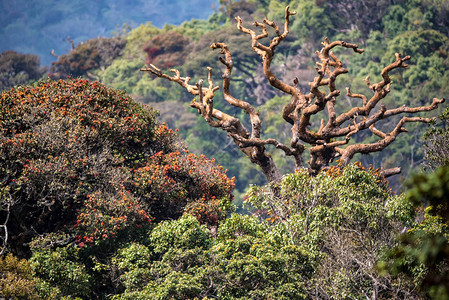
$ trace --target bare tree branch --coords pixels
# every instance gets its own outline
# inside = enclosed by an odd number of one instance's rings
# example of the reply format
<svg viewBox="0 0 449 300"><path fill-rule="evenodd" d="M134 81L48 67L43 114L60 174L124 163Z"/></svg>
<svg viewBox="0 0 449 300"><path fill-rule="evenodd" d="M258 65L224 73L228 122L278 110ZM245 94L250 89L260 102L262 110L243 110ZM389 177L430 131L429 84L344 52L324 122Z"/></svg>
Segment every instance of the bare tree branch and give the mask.
<svg viewBox="0 0 449 300"><path fill-rule="evenodd" d="M0 256L2 256L5 251L8 244L8 230L7 225L9 220L10 214L10 209L13 201L11 196L8 192L8 199L6 200L2 200L1 206L0 208L0 212L4 212L5 214L4 220L2 225L0 225L0 234L2 234L2 236L0 236L1 243L0 248Z"/></svg>
<svg viewBox="0 0 449 300"><path fill-rule="evenodd" d="M341 94L336 85L337 77L348 72L341 60L333 53L333 49L339 47L352 50L356 54L361 54L365 51L357 45L343 41L330 41L326 38L322 43L322 49L316 52L318 58L316 70L317 74L309 84L310 90L306 93L300 91L298 77L290 85L282 81L270 70L276 47L287 37L289 32L290 16L297 14L286 6L283 33L276 23L265 18L262 22L252 23L260 32L244 26L240 17L236 17L237 29L251 36L251 47L262 59L263 73L271 86L291 96L290 102L286 103L282 111L282 118L291 125L292 134L289 147L275 139L262 139L262 123L256 108L247 102L232 96L230 90L233 63L230 51L225 43L212 43L211 50L219 49L222 56L218 58L225 65L222 87L224 98L229 104L246 112L249 117L251 129L247 130L239 119L213 108L213 97L219 87L213 85L211 78L212 69L208 68L208 87L204 87L201 80L195 85L189 84L190 77L181 77L178 70L172 70L173 76L162 73L160 69L152 65L141 70L150 72L157 76L178 83L191 94L198 97L191 102L191 106L197 109L199 113L211 126L220 128L228 133L240 150L248 156L252 162L259 165L269 182L278 182L282 176L265 148L270 145L282 150L286 155L294 157L297 169L303 166L302 156L306 144L310 145L309 149L311 156L309 163L309 173L314 174L327 167L335 158L340 157L341 162L347 165L356 153L368 153L381 151L395 140L399 134L406 131L405 124L411 122L431 122L430 118L404 116L391 132L385 133L376 128L377 123L390 117L401 114L413 114L435 110L445 100L435 98L429 106L411 107L404 106L388 110L381 102L390 92L392 81L389 73L395 70L409 67L406 63L411 56L402 57L400 53L395 53L395 61L385 67L381 73L382 78L379 82L371 84L368 77L364 79L373 93L371 97L361 94L351 92L350 87L346 88L346 96L361 100L359 105L351 108L345 112L339 114L336 110L337 99ZM380 140L367 144L349 142L354 134L367 129ZM322 118L318 130L311 130L312 118L324 111L327 119ZM383 171L386 177L401 172L398 168ZM274 35L267 44L262 44L261 40L270 36L269 31L274 31Z"/></svg>

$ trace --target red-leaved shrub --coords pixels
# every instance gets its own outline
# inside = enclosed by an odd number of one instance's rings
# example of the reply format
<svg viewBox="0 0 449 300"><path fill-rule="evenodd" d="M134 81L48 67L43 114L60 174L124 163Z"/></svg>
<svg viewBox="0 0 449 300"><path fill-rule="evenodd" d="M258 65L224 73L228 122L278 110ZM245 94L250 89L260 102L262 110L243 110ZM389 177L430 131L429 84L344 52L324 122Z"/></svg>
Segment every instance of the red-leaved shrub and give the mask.
<svg viewBox="0 0 449 300"><path fill-rule="evenodd" d="M77 79L46 81L33 86L20 87L1 94L0 115L0 223L7 226L0 228L1 250L8 246L15 254L27 255L27 245L34 237L57 232L68 234L73 238L67 241L84 245L94 242L126 235L143 230L153 222L180 217L186 210L198 216L202 222L212 225L217 225L218 220L224 217L228 208L234 183L214 161L188 153L175 131L156 121L156 112L146 106L137 103L124 93L107 88L100 83Z"/></svg>

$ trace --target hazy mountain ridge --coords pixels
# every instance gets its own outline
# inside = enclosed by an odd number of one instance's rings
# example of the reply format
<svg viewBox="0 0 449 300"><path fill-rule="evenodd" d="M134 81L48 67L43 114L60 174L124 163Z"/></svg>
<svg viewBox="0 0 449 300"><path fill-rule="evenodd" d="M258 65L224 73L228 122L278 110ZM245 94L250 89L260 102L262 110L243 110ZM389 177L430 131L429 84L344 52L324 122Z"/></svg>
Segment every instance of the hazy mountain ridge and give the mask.
<svg viewBox="0 0 449 300"><path fill-rule="evenodd" d="M178 0L170 1L119 0L115 1L108 0L92 1L56 1L46 0L40 1L18 0L6 1L1 1L2 13L0 17L0 52L7 50L14 50L21 53L39 54L42 65L48 65L57 58L50 56L50 52L53 48L58 56L70 52L71 46L66 40L69 36L76 44L100 36L111 36L116 32L120 32L126 23L133 28L142 23L150 22L159 28L167 24L180 24L184 21L192 19L207 19L212 13L218 2L214 0L195 0L187 2Z"/></svg>

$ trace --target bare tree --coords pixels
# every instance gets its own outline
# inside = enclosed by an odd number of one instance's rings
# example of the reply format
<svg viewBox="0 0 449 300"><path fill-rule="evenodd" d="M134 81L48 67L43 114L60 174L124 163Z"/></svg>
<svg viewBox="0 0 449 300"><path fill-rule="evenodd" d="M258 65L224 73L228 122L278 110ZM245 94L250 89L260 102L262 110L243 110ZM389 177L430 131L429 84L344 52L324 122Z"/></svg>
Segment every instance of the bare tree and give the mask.
<svg viewBox="0 0 449 300"><path fill-rule="evenodd" d="M230 51L225 43L212 43L211 49L220 49L224 56L219 58L224 65L222 89L225 99L229 104L245 111L249 116L251 127L249 131L239 119L214 108L213 101L215 93L219 88L212 81L212 69L208 67L208 83L203 86L203 79L195 84L190 84L190 77L181 77L178 70L172 69L173 75L164 74L159 68L150 64L148 68L141 69L179 84L195 97L189 106L196 108L198 112L211 126L220 128L227 132L242 152L246 154L252 162L260 166L262 171L270 183L280 182L281 175L272 158L266 151L266 145L272 145L294 158L297 168L303 167L302 155L308 143L311 156L309 163L309 172L313 175L326 168L337 157L344 164L348 164L355 154L360 153L365 154L382 150L394 141L399 134L407 131L403 126L409 122L431 122L431 118L404 116L390 132L383 132L375 127L377 122L393 116L408 113L415 113L434 110L444 99L434 98L431 105L411 108L406 106L388 110L381 102L389 93L392 82L389 73L396 69L407 67L406 61L411 57L396 53L394 62L384 68L381 73L382 80L374 84L370 83L369 78L364 79L373 93L371 97L351 92L348 87L346 93L348 97L359 99L362 104L337 115L335 108L337 97L342 93L336 87L336 77L348 72L336 55L332 52L333 48L339 47L351 49L360 55L363 51L358 45L340 41L331 42L326 38L322 44L322 49L316 52L319 59L316 70L317 74L313 81L309 83L310 90L304 94L299 87L297 78L290 84L283 82L272 72L271 65L276 48L289 34L289 17L297 13L286 7L283 33L275 23L265 18L262 22L253 22L254 26L262 29L262 33L257 33L253 30L243 26L241 18L236 16L238 30L251 36L252 49L261 57L264 74L271 86L291 96L291 100L283 107L282 115L285 121L291 124L292 135L290 145L286 145L275 139L262 139L261 134L261 122L257 109L248 102L235 98L231 95L230 88L233 63ZM380 139L376 142L365 144L361 143L349 144L352 135L362 130L369 130ZM267 37L270 26L276 34L267 44L262 44L260 40ZM320 126L314 130L310 128L312 116L321 118ZM400 167L383 171L385 176L400 173Z"/></svg>

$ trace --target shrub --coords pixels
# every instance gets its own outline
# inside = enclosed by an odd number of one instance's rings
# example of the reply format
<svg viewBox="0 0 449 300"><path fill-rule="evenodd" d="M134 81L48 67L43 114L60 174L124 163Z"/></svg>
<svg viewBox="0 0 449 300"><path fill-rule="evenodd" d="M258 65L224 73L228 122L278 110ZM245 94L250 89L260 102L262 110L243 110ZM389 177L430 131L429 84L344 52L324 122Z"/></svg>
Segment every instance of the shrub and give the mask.
<svg viewBox="0 0 449 300"><path fill-rule="evenodd" d="M0 176L2 180L0 188L1 200L0 222L7 220L8 245L13 252L19 255L29 255L26 244L35 236L56 232L69 234L66 244L74 241L81 246L120 236L127 239L148 227L153 220L158 221L181 216L185 209L200 218L203 223L216 226L219 219L225 216L230 204L233 180L227 178L224 169L204 157L188 154L174 130L156 122L156 111L135 102L124 93L109 89L99 83L78 79L41 82L35 86L20 87L1 94L0 117ZM162 209L166 204L169 210ZM3 237L7 232L1 231Z"/></svg>
<svg viewBox="0 0 449 300"><path fill-rule="evenodd" d="M120 55L122 50L125 46L126 42L123 38L117 37L111 38L97 37L99 38L92 39L80 44L68 54L64 54L58 57L57 61L52 63L50 70L50 77L55 78L66 78L67 76L71 76L75 77L89 75L88 72L101 67L107 68L116 57Z"/></svg>
<svg viewBox="0 0 449 300"><path fill-rule="evenodd" d="M35 288L36 282L37 280L32 276L31 267L28 261L14 257L11 253L0 259L0 296L9 299L37 299L37 294Z"/></svg>
<svg viewBox="0 0 449 300"><path fill-rule="evenodd" d="M35 252L30 260L31 266L36 277L38 277L51 285L57 287L57 292L75 297L86 297L89 295L92 284L91 276L86 271L85 266L78 262L76 262L76 250L65 247L61 247L54 251L44 250Z"/></svg>
<svg viewBox="0 0 449 300"><path fill-rule="evenodd" d="M366 170L358 164L342 167L334 167L313 177L308 174L307 170L300 170L284 177L280 186L280 198L276 198L265 188L253 187L247 200L261 217L274 226L285 229L280 231L281 236L285 236L294 244L304 247L311 258L313 258L314 274L307 283L309 296L319 298L362 298L366 295L376 293L387 298L412 298L416 296L413 291L413 285L410 281L383 277L375 270L375 265L386 249L393 247L396 242L396 236L405 228L414 224L414 207L405 200L403 195L394 195L387 187L387 183L376 170Z"/></svg>
<svg viewBox="0 0 449 300"><path fill-rule="evenodd" d="M0 53L0 91L5 90L17 85L26 84L39 79L45 74L46 68L40 66L40 61L38 56L29 54L22 54L12 50L8 50Z"/></svg>

